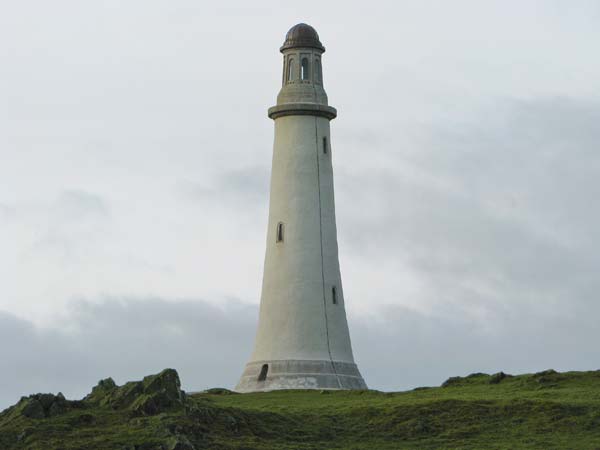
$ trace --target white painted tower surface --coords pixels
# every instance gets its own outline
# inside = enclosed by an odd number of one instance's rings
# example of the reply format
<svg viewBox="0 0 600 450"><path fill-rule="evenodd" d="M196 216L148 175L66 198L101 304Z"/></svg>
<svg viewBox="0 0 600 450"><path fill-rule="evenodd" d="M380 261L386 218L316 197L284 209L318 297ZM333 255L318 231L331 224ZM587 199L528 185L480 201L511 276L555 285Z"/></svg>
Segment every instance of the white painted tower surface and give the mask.
<svg viewBox="0 0 600 450"><path fill-rule="evenodd" d="M281 389L367 389L366 385L354 361L345 311L345 301L339 266L334 197L330 120L336 117L336 109L330 106L323 85L321 58L325 50L315 30L307 24L299 24L290 29L280 50L283 54L283 79L276 106L269 108L268 115L275 123L275 132L270 192L270 203L266 250L259 321L254 351L236 388L240 392L266 391Z"/></svg>

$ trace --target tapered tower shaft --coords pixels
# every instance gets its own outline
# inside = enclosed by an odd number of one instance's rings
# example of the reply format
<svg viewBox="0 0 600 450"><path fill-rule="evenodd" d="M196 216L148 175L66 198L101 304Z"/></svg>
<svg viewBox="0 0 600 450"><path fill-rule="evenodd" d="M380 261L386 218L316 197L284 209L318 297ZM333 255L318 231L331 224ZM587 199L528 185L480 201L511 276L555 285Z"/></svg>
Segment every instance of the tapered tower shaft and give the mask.
<svg viewBox="0 0 600 450"><path fill-rule="evenodd" d="M298 24L289 31L281 51L284 55L282 88L277 99L277 105L269 109L269 117L275 121L275 133L272 166L268 231L259 320L254 352L236 389L241 392L304 388L313 389L366 389L365 384L354 362L345 310L345 304L339 265L334 198L330 120L336 117L337 111L330 106L324 89L321 59L324 49L315 30L308 25Z"/></svg>

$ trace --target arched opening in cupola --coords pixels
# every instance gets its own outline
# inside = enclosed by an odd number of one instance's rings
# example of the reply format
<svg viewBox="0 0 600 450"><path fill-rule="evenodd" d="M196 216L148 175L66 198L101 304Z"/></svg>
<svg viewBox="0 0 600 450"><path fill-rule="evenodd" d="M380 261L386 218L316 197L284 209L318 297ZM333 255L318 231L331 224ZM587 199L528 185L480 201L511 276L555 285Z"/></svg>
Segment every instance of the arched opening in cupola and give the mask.
<svg viewBox="0 0 600 450"><path fill-rule="evenodd" d="M316 59L315 60L315 69L314 67L315 75L315 82L320 83L322 82L321 66L320 59L318 58Z"/></svg>
<svg viewBox="0 0 600 450"><path fill-rule="evenodd" d="M290 58L288 64L288 69L287 78L288 82L293 80L294 74L294 60Z"/></svg>
<svg viewBox="0 0 600 450"><path fill-rule="evenodd" d="M309 62L308 58L304 57L301 61L301 80L308 80L309 78Z"/></svg>

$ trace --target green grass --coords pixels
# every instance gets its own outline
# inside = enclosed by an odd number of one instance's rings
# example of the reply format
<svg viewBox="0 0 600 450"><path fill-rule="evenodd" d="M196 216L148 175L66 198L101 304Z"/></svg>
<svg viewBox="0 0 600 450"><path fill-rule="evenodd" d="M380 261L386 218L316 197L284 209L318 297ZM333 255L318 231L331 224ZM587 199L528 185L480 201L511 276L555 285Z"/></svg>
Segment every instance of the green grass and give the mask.
<svg viewBox="0 0 600 450"><path fill-rule="evenodd" d="M86 403L61 415L42 419L30 419L10 410L0 414L0 449L79 449L162 450L199 448L230 449L600 449L600 371L593 372L541 373L502 378L481 374L448 381L445 387L419 389L407 392L385 393L374 391L278 391L269 393L237 394L222 392L189 395L184 406L177 406L151 416L142 415L130 409L114 409Z"/></svg>

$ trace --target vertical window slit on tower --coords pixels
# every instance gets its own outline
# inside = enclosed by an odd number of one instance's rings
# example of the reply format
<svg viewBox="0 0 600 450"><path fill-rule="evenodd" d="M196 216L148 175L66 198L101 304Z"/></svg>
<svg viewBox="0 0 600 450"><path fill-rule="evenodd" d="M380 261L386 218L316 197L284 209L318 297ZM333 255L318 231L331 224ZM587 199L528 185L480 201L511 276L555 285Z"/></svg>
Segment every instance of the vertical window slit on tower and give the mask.
<svg viewBox="0 0 600 450"><path fill-rule="evenodd" d="M309 63L308 58L302 58L301 63L301 79L304 80L308 80L309 78Z"/></svg>
<svg viewBox="0 0 600 450"><path fill-rule="evenodd" d="M321 68L320 61L317 57L317 59L315 59L315 80L318 84L319 83L322 81L321 74Z"/></svg>
<svg viewBox="0 0 600 450"><path fill-rule="evenodd" d="M258 381L265 381L267 377L269 366L268 368L268 364L263 364L258 378Z"/></svg>
<svg viewBox="0 0 600 450"><path fill-rule="evenodd" d="M290 57L288 64L288 75L287 80L288 78L288 82L293 80L294 62L295 61L291 58Z"/></svg>
<svg viewBox="0 0 600 450"><path fill-rule="evenodd" d="M283 86L286 82L287 72L287 57L285 56L283 56L282 75L282 84Z"/></svg>
<svg viewBox="0 0 600 450"><path fill-rule="evenodd" d="M322 144L323 142L323 153L326 154L328 153L328 146L327 137L323 137Z"/></svg>
<svg viewBox="0 0 600 450"><path fill-rule="evenodd" d="M277 225L276 234L276 242L282 242L284 239L284 224L281 222L280 221Z"/></svg>
<svg viewBox="0 0 600 450"><path fill-rule="evenodd" d="M336 288L334 285L332 288L332 302L333 304L337 304L337 297Z"/></svg>

